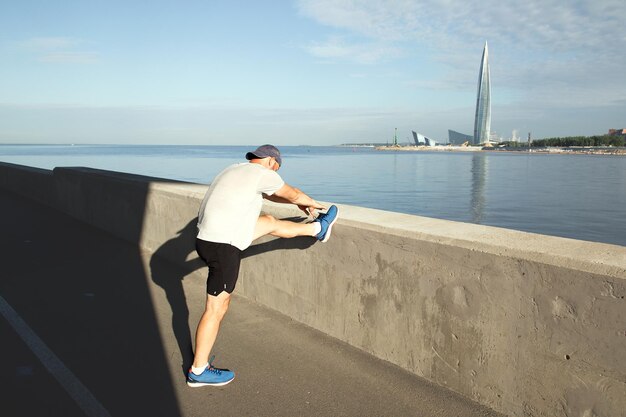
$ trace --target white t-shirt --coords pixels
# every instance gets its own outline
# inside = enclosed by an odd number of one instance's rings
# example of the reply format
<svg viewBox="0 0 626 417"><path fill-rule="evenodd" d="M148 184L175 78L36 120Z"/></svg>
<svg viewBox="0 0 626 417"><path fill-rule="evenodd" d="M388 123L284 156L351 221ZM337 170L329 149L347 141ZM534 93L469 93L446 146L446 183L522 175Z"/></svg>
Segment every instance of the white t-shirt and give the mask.
<svg viewBox="0 0 626 417"><path fill-rule="evenodd" d="M206 241L231 244L243 251L251 244L255 226L263 205L263 199L262 194L272 195L284 185L282 178L274 171L255 163L246 162L229 166L214 179L204 198L199 211L198 228L198 238Z"/></svg>

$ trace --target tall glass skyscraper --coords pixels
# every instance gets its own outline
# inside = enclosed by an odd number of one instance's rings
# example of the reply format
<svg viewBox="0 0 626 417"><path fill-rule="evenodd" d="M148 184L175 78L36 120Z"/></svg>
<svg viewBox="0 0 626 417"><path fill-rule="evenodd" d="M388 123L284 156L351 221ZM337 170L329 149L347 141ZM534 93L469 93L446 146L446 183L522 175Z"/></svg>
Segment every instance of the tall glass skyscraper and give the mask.
<svg viewBox="0 0 626 417"><path fill-rule="evenodd" d="M485 42L479 74L475 119L473 144L478 144L483 143L488 141L490 137L491 111L490 98L491 100L490 87L490 72L488 60L488 47L487 42Z"/></svg>

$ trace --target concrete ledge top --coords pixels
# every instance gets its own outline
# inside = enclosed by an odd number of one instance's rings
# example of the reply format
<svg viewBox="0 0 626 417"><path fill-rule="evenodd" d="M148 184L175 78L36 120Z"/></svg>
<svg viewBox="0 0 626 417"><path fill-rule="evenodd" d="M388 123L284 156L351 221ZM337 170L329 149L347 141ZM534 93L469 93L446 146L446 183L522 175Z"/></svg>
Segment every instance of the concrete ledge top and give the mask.
<svg viewBox="0 0 626 417"><path fill-rule="evenodd" d="M342 216L340 220L345 224L406 237L412 237L441 244L459 246L478 251L496 254L500 256L511 256L559 266L578 267L589 272L604 273L611 276L626 278L626 248L621 246L538 234L496 227L431 218L352 206L342 206Z"/></svg>
<svg viewBox="0 0 626 417"><path fill-rule="evenodd" d="M337 204L340 209L340 217L338 224L402 237L422 240L448 246L462 247L471 250L540 262L545 264L579 269L587 272L603 274L626 280L626 247L621 246L531 233L496 227L431 218L342 204ZM55 168L55 171L78 172L97 176L101 175L127 182L144 183L151 192L165 193L195 199L202 199L208 185L199 184L89 168ZM280 217L301 217L301 212L295 208L266 201L264 209ZM333 203L321 202L328 205Z"/></svg>
<svg viewBox="0 0 626 417"><path fill-rule="evenodd" d="M470 250L502 256L513 257L556 266L581 269L586 272L604 274L626 280L626 248L621 246L538 234L496 227L438 219L342 204L336 204L340 209L340 217L337 224L344 225L397 236L431 242L447 246L462 247ZM279 204L266 201L264 209L281 217L301 216L302 212L293 208L283 207ZM321 202L328 205L333 203Z"/></svg>

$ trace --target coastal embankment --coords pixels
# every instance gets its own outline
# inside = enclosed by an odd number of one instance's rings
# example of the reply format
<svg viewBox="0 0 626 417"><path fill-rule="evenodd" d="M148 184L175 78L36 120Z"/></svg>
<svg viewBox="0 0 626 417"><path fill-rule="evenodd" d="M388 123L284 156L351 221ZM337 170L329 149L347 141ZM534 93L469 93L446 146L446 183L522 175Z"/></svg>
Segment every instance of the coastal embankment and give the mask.
<svg viewBox="0 0 626 417"><path fill-rule="evenodd" d="M317 243L311 238L259 240L245 252L237 293L381 359L509 416L625 416L626 400L626 252L623 246L581 241L340 204L340 218L328 243ZM192 227L207 186L84 168L56 168L51 171L0 163L0 187L37 201L130 242L182 268L195 258L193 234L182 233ZM263 210L279 218L298 218L299 210L268 202ZM191 270L185 279L205 280L206 269Z"/></svg>

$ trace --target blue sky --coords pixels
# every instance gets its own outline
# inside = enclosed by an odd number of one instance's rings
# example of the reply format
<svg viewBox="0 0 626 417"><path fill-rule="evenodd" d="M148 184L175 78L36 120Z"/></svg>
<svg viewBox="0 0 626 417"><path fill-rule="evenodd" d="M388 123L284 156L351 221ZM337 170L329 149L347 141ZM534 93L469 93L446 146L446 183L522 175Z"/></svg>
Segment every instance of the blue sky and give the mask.
<svg viewBox="0 0 626 417"><path fill-rule="evenodd" d="M171 1L21 1L0 4L0 143L256 144L267 141L281 145L317 144L326 145L353 142L383 142L392 139L395 127L402 142L415 130L441 141L447 139L447 128L472 134L478 72L484 41L489 42L492 89L492 129L507 139L515 128L520 136L546 137L605 133L608 129L626 127L626 33L623 28L626 5L622 0L576 1L551 0L505 1L423 0Z"/></svg>

